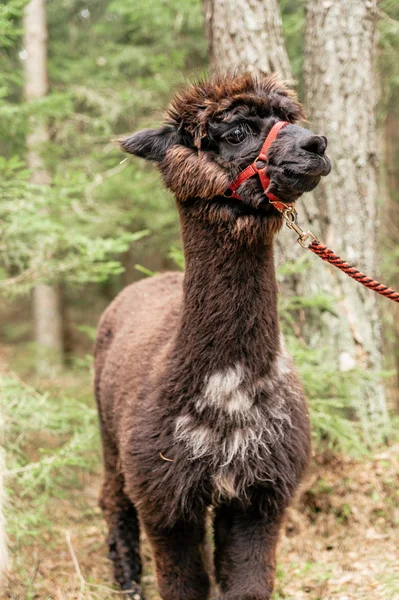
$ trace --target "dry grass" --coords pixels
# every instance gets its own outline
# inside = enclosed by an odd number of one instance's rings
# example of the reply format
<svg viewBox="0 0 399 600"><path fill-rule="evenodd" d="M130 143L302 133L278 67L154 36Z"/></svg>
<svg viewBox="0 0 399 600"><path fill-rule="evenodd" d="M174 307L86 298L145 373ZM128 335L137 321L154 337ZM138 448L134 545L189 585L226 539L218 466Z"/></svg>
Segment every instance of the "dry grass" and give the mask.
<svg viewBox="0 0 399 600"><path fill-rule="evenodd" d="M357 461L332 457L324 457L316 462L303 490L301 498L289 512L285 533L280 543L278 578L275 597L280 600L397 600L399 596L398 534L399 530L399 447L395 446L367 461ZM8 585L1 598L18 600L109 600L124 597L113 589L110 564L106 557L104 524L97 503L100 474L81 474L80 489L73 489L66 498L52 500L48 510L51 526L35 537L31 545L14 548L14 559ZM143 539L144 574L143 583L149 600L158 600L149 547Z"/></svg>

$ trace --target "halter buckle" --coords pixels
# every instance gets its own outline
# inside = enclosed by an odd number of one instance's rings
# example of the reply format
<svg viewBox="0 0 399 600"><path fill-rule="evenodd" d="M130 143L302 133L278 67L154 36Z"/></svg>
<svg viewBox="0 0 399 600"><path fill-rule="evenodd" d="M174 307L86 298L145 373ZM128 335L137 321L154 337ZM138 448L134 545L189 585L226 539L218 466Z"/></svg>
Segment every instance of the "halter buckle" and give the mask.
<svg viewBox="0 0 399 600"><path fill-rule="evenodd" d="M304 232L298 223L298 218L296 209L292 206L288 207L282 211L282 215L286 222L287 227L295 231L299 235L297 242L304 248L308 248L311 243L318 238L310 231Z"/></svg>

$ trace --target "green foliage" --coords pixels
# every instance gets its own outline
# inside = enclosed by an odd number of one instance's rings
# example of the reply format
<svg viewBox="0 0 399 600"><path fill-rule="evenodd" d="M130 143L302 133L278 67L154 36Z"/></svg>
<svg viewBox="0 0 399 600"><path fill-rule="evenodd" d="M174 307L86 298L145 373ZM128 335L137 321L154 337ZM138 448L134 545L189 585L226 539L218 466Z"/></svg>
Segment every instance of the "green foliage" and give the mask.
<svg viewBox="0 0 399 600"><path fill-rule="evenodd" d="M113 224L114 237L109 238L96 235L105 216L103 211L99 212L98 207L81 201L78 192L82 186L81 182L66 182L59 180L55 186L40 186L29 183L29 174L20 160L14 157L8 161L0 157L0 194L2 199L0 210L0 291L11 293L24 292L36 283L44 281L49 282L62 278L66 282L70 281L81 284L93 281L101 281L121 271L121 264L112 257L127 250L131 242L139 239L148 232L144 231L133 234L123 231L116 215L111 213L108 218Z"/></svg>
<svg viewBox="0 0 399 600"><path fill-rule="evenodd" d="M172 246L169 251L168 257L172 259L179 269L183 271L185 267L185 261L184 254L182 249L176 246Z"/></svg>
<svg viewBox="0 0 399 600"><path fill-rule="evenodd" d="M362 371L356 369L346 372L339 371L331 361L327 348L320 348L316 351L305 347L295 336L287 336L287 344L295 359L301 379L306 390L310 411L313 438L319 448L326 447L354 455L366 453L368 441L360 423L355 417L353 400L356 396L356 390L364 375Z"/></svg>
<svg viewBox="0 0 399 600"><path fill-rule="evenodd" d="M0 183L1 209L0 276L8 293L24 293L36 282L57 280L81 284L109 279L123 270L116 257L128 250L132 242L139 245L144 231L153 233L151 239L143 242L138 255L156 254L165 256L168 248L177 237L177 220L171 196L162 189L155 169L144 168L140 161L133 159L120 166L122 155L110 141L116 135L155 123L161 116L153 116L167 101L170 91L189 73L206 64L206 46L203 34L200 2L184 0L138 3L134 1L106 0L82 2L78 0L59 0L47 3L49 95L28 104L22 98L23 64L21 18L24 2L15 0L0 11L0 31L4 31L7 53L0 60L5 76L0 82L0 149L5 157L0 166L5 179ZM51 186L34 186L29 183L25 165L25 137L33 125L41 121L48 124L51 140L38 148L51 180Z"/></svg>
<svg viewBox="0 0 399 600"><path fill-rule="evenodd" d="M381 95L382 105L386 111L397 109L397 102L399 91L399 64L398 60L399 42L399 6L397 0L382 0L380 4L380 9L379 30L380 34L379 41L381 51L379 57L379 66L382 77L381 78L382 91ZM381 102L379 108L381 109Z"/></svg>
<svg viewBox="0 0 399 600"><path fill-rule="evenodd" d="M79 487L79 469L92 470L98 463L98 427L96 410L83 402L52 391L41 392L24 383L16 377L11 376L0 379L0 409L5 421L4 433L7 440L7 451L6 462L8 467L9 489L9 509L8 527L15 543L23 540L29 543L29 537L37 535L41 527L45 527L48 522L48 506L52 497L61 497L66 494L71 486Z"/></svg>
<svg viewBox="0 0 399 600"><path fill-rule="evenodd" d="M21 28L16 26L22 15L23 10L28 0L8 0L7 4L0 4L0 46L4 48L11 46L14 40L22 34Z"/></svg>
<svg viewBox="0 0 399 600"><path fill-rule="evenodd" d="M140 3L132 0L56 0L47 3L49 92L46 97L28 104L23 101L23 61L22 16L25 0L10 0L0 8L0 148L0 291L9 295L26 293L38 281L62 281L64 288L84 287L88 306L95 295L110 294L110 277L113 296L122 283L115 276L123 270L117 256L128 254L153 272L167 256L168 249L177 239L177 218L172 197L162 188L157 172L133 158L121 163L124 157L112 141L118 135L158 123L171 92L185 78L206 67L206 43L203 33L200 0L148 1ZM26 539L44 527L52 498L77 487L80 468L89 469L97 461L97 416L90 405L54 391L42 393L12 377L2 381L0 410L5 414L10 480L9 526L14 540ZM41 122L48 126L51 140L37 148L50 179L50 185L32 185L26 163L25 140L33 124ZM82 310L76 327L88 321ZM92 328L82 325L81 331L93 336ZM87 286L92 281L104 282L101 287ZM87 367L86 358L77 361Z"/></svg>
<svg viewBox="0 0 399 600"><path fill-rule="evenodd" d="M282 294L279 298L279 306L280 318L288 347L293 356L304 386L309 405L313 438L318 448L329 448L357 456L368 452L370 441L367 429L367 423L362 421L357 409L360 402L356 400L363 385L367 385L374 377L378 377L382 374L365 373L360 369L352 369L348 371L340 371L331 357L331 351L328 344L318 346L317 350L308 347L298 333L297 323L300 312L310 322L324 312L335 313L337 300L331 296L322 293L285 298ZM297 267L301 273L310 267L307 261L299 260ZM284 265L279 270L279 274L290 272L291 265ZM385 431L387 438L389 432Z"/></svg>
<svg viewBox="0 0 399 600"><path fill-rule="evenodd" d="M157 274L157 273L139 264L135 264L135 269L144 275L148 277L151 277Z"/></svg>
<svg viewBox="0 0 399 600"><path fill-rule="evenodd" d="M298 83L299 91L302 92L303 82L304 43L305 11L306 0L280 0L279 4L282 16L284 34L287 50L290 60L293 76Z"/></svg>

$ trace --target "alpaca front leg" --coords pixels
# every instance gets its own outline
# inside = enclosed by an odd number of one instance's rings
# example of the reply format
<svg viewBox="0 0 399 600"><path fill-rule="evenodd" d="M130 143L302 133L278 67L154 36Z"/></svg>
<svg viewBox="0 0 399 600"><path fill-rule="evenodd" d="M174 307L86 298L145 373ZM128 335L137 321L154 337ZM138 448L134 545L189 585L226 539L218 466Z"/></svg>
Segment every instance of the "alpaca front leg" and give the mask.
<svg viewBox="0 0 399 600"><path fill-rule="evenodd" d="M210 584L209 578L204 565L203 548L205 529L204 522L200 524L192 524L182 521L175 524L173 528L161 530L150 526L144 522L147 535L152 547L156 566L156 570L159 592L162 600L206 600L209 594Z"/></svg>
<svg viewBox="0 0 399 600"><path fill-rule="evenodd" d="M232 504L226 504L219 507L216 512L214 524L215 538L215 562L216 578L219 585L221 600L270 600L273 591L276 566L276 548L281 520L281 516L267 517L250 508L246 510L241 506Z"/></svg>

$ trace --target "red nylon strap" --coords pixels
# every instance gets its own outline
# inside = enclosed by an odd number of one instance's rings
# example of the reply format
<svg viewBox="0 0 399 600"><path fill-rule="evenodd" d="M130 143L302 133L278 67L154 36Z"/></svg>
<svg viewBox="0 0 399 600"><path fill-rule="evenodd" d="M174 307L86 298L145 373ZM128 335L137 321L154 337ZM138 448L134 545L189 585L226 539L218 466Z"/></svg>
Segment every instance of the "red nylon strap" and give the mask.
<svg viewBox="0 0 399 600"><path fill-rule="evenodd" d="M264 193L279 211L283 211L287 206L291 206L293 203L283 203L273 194L267 191L270 184L270 178L266 175L267 164L263 168L259 169L256 164L259 160L267 163L267 154L270 147L277 137L280 130L290 123L289 122L279 121L271 129L264 143L258 156L253 163L240 172L236 179L231 184L228 189L231 193L226 197L232 197L241 200L241 196L235 192L244 181L258 174Z"/></svg>
<svg viewBox="0 0 399 600"><path fill-rule="evenodd" d="M244 181L251 177L255 175L259 172L255 164L254 163L248 166L242 171L240 173L234 181L229 187L230 190L234 192ZM235 197L239 197L238 195Z"/></svg>
<svg viewBox="0 0 399 600"><path fill-rule="evenodd" d="M277 137L280 130L289 124L289 122L280 121L274 125L270 131L260 151L258 159L267 161L267 153L271 145Z"/></svg>

